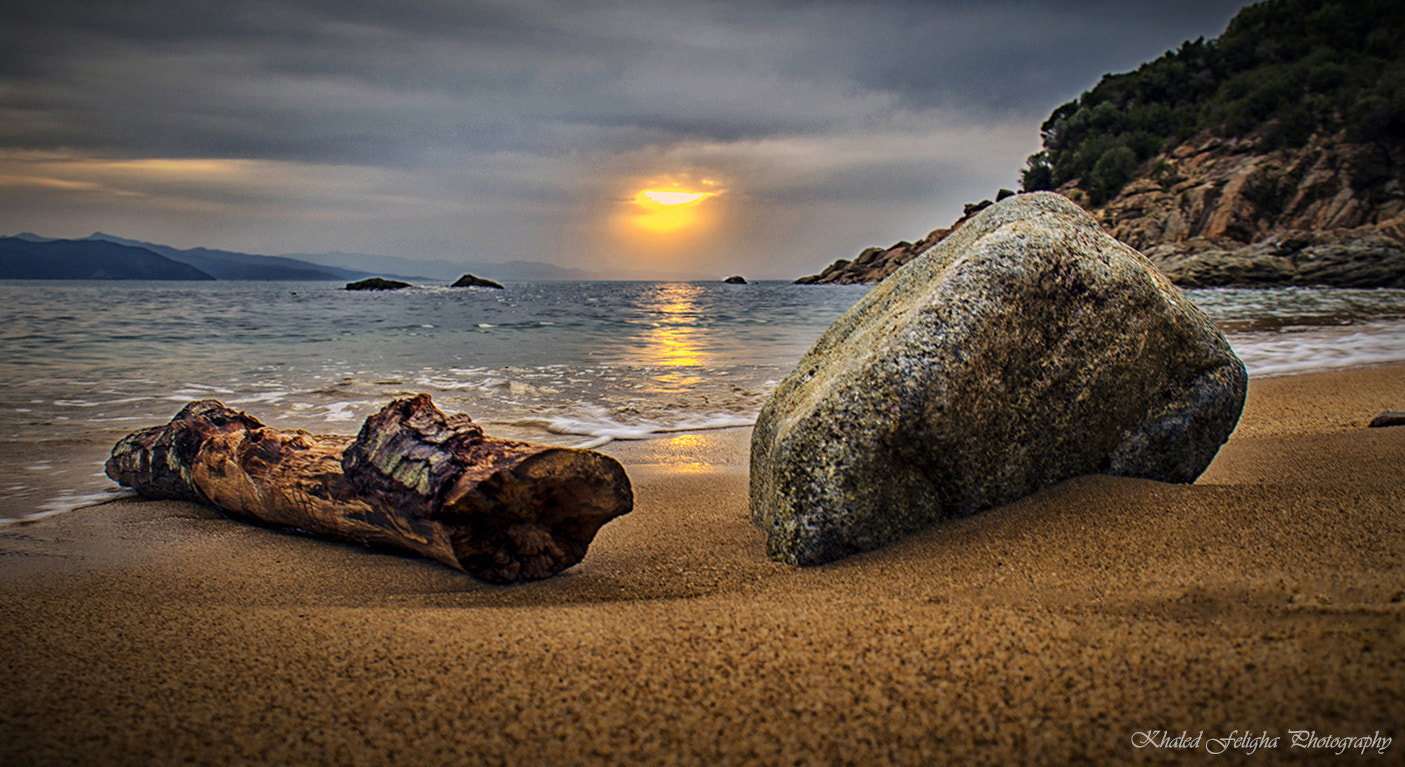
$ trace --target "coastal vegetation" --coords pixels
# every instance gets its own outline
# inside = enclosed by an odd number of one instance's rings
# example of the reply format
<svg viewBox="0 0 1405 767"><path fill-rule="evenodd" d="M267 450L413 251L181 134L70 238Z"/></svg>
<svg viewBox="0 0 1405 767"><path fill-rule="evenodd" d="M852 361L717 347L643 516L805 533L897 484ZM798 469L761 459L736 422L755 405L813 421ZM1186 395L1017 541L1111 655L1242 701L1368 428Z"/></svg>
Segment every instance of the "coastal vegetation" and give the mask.
<svg viewBox="0 0 1405 767"><path fill-rule="evenodd" d="M1267 0L1242 8L1219 38L1192 40L1129 73L1108 75L1078 98L1057 108L1041 126L1043 149L1029 157L1020 179L1024 192L1055 190L1087 209L1110 235L1143 252L1165 275L1184 287L1320 285L1349 288L1405 287L1405 4L1388 0ZM867 250L851 261L843 259L802 283L870 283L880 281L948 236L988 202L969 205L959 220L914 242Z"/></svg>
<svg viewBox="0 0 1405 767"><path fill-rule="evenodd" d="M1043 150L1030 157L1020 179L1025 191L1050 190L1075 182L1094 206L1108 201L1136 176L1140 165L1199 135L1253 139L1262 151L1305 146L1314 135L1340 136L1348 142L1378 144L1389 157L1397 178L1405 174L1405 5L1394 0L1267 0L1241 9L1218 40L1192 40L1129 73L1107 75L1092 89L1054 110L1041 127Z"/></svg>

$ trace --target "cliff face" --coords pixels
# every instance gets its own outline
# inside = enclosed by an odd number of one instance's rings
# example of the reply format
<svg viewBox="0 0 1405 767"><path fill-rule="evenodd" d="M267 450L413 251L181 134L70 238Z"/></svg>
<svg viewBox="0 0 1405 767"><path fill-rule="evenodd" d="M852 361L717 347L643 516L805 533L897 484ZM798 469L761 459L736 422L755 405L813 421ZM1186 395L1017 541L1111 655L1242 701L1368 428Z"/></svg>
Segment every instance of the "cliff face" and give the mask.
<svg viewBox="0 0 1405 767"><path fill-rule="evenodd" d="M1249 244L1286 231L1319 232L1385 227L1400 236L1405 197L1388 153L1374 145L1341 143L1315 136L1303 148L1259 153L1254 140L1209 138L1184 144L1146 164L1143 176L1133 181L1105 205L1090 209L1107 225L1114 236L1141 250L1201 237ZM1077 199L1081 197L1077 182L1059 190Z"/></svg>
<svg viewBox="0 0 1405 767"><path fill-rule="evenodd" d="M1183 287L1313 285L1344 287L1405 287L1405 192L1400 181L1402 172L1386 149L1372 144L1351 144L1336 138L1315 136L1300 148L1261 152L1253 139L1196 138L1144 163L1138 175L1102 206L1092 206L1076 180L1057 190L1087 208L1113 236L1144 252L1158 268ZM820 274L796 281L805 284L875 283L941 240L984 206L969 204L962 218L949 228L936 230L916 243L901 242L887 249L869 248L852 262L840 260Z"/></svg>
<svg viewBox="0 0 1405 767"><path fill-rule="evenodd" d="M1205 139L1188 142L1146 164L1144 172L1104 205L1089 209L1114 236L1140 250L1175 281L1187 287L1246 285L1329 285L1341 287L1405 287L1405 196L1390 154L1381 147L1314 136L1303 148L1258 152L1253 139ZM1077 201L1086 198L1075 182L1059 190Z"/></svg>

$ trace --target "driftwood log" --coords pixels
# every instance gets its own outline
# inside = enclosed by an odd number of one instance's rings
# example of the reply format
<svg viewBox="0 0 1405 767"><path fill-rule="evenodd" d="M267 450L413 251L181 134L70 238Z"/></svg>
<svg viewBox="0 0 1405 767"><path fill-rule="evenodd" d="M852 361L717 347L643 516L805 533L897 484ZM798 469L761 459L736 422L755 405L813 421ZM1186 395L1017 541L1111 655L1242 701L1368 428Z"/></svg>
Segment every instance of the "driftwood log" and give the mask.
<svg viewBox="0 0 1405 767"><path fill-rule="evenodd" d="M233 516L361 544L409 550L493 583L547 578L580 561L600 527L632 509L632 489L623 468L613 458L591 451L489 438L467 415L445 416L425 394L393 402L367 420L357 437L275 430L214 400L193 401L167 425L134 432L118 442L105 466L108 477L146 497L186 500L213 506Z"/></svg>

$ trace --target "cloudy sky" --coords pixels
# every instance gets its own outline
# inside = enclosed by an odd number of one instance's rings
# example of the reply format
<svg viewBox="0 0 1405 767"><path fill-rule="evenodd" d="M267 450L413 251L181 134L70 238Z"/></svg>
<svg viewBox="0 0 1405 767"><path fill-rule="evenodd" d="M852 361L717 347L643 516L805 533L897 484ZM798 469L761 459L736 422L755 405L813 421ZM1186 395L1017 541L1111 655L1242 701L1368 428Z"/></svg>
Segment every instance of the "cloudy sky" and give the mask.
<svg viewBox="0 0 1405 767"><path fill-rule="evenodd" d="M617 276L794 278L870 246L918 237L957 218L963 204L1015 186L1024 158L1038 148L1038 126L1053 108L1092 86L1103 73L1129 70L1194 36L1218 37L1243 0L934 1L712 2L501 0L176 0L22 0L0 9L0 232L82 238L94 230L181 247L204 246L261 253L345 251L478 262L537 260Z"/></svg>

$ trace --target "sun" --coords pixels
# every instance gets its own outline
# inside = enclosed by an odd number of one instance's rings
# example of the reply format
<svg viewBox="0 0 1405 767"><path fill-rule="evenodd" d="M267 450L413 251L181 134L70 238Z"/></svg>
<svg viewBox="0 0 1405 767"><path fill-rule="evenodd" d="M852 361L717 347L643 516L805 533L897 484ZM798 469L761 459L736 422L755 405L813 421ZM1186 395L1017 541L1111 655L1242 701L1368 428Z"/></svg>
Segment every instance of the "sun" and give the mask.
<svg viewBox="0 0 1405 767"><path fill-rule="evenodd" d="M658 205L669 206L685 205L703 200L710 196L710 193L702 192L651 190L644 190L639 193L639 198Z"/></svg>
<svg viewBox="0 0 1405 767"><path fill-rule="evenodd" d="M707 217L702 205L708 199L717 196L719 192L673 188L669 189L643 189L632 198L635 212L630 217L630 222L639 230L654 234L675 234L698 228L706 223Z"/></svg>

